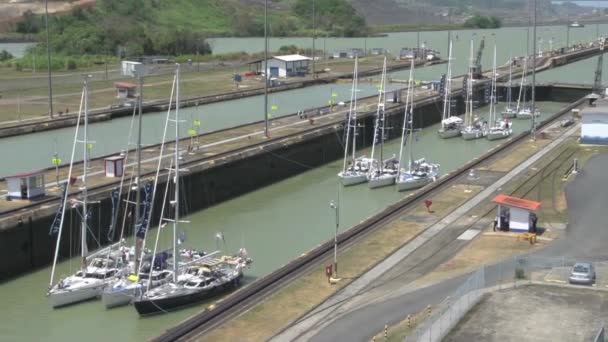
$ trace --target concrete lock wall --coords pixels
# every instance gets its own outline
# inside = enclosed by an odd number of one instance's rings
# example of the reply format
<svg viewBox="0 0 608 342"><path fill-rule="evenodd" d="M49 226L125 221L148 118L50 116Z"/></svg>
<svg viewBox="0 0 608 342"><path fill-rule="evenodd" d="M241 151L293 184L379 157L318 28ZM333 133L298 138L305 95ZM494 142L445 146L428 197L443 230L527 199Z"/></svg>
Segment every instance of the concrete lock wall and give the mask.
<svg viewBox="0 0 608 342"><path fill-rule="evenodd" d="M182 178L185 189L184 193L192 211L203 209L306 171L309 169L298 164L315 167L343 158L342 141L345 137L342 125L337 126L318 131L301 139L296 139L276 147L264 147L262 152L256 151L248 154L230 156L216 162L214 166L209 168L200 167L190 168L190 172ZM15 224L0 231L0 279L5 279L52 263L53 254L55 249L56 237L49 235L49 228L53 220L56 207L45 211L29 212L23 214ZM93 215L91 222L92 237L88 237L89 250L94 250L98 245L95 238L105 245L109 242L106 237L110 224L111 203L108 190L91 198L101 203L93 205ZM78 238L80 234L78 213L70 209L66 211L66 219L60 252L61 257L79 256ZM427 127L440 121L442 113L442 102L437 99L418 104L414 112L414 128ZM403 106L387 110L387 119L386 126L394 128L386 131L389 140L400 136L403 123ZM358 149L371 145L373 138L374 116L370 115L361 119L362 129L358 145ZM465 108L462 96L455 96L453 112L462 113ZM539 100L549 100L550 91L542 90L537 91ZM121 208L118 216L116 237L118 237L124 209ZM477 89L475 97L483 99L484 89ZM157 196L156 209L161 205L162 196ZM165 183L161 183L157 193L163 193ZM155 215L152 227L159 220ZM133 225L127 225L130 234Z"/></svg>

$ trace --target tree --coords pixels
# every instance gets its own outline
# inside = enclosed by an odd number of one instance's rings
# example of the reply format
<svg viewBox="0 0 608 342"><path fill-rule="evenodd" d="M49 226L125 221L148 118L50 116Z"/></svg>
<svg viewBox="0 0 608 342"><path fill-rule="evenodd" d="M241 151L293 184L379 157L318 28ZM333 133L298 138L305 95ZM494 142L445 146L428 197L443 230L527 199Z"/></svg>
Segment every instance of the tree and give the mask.
<svg viewBox="0 0 608 342"><path fill-rule="evenodd" d="M23 15L22 20L17 23L16 28L16 32L24 34L34 34L40 32L40 24L41 24L40 20L31 10L27 10Z"/></svg>
<svg viewBox="0 0 608 342"><path fill-rule="evenodd" d="M3 51L0 51L0 62L2 62L14 58L14 56L12 54L5 50L1 50Z"/></svg>

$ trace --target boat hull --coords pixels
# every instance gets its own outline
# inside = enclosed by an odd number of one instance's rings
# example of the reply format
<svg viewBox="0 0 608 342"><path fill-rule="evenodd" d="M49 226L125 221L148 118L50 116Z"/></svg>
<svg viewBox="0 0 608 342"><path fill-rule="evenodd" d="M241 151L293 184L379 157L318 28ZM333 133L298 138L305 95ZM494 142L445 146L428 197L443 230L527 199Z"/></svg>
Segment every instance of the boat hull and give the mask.
<svg viewBox="0 0 608 342"><path fill-rule="evenodd" d="M102 301L104 306L108 309L121 306L127 305L131 303L134 299L140 292L140 288L134 287L129 288L114 289L110 291L106 288L102 294Z"/></svg>
<svg viewBox="0 0 608 342"><path fill-rule="evenodd" d="M106 285L105 281L99 283L93 284L86 286L70 290L65 290L55 291L48 294L48 298L50 303L53 308L56 308L69 305L88 300L98 298L102 293Z"/></svg>
<svg viewBox="0 0 608 342"><path fill-rule="evenodd" d="M396 175L384 175L377 177L369 178L368 182L369 184L369 188L372 189L388 186L393 185L395 182Z"/></svg>
<svg viewBox="0 0 608 342"><path fill-rule="evenodd" d="M485 136L484 132L480 131L463 131L461 133L464 140L473 140L482 138Z"/></svg>
<svg viewBox="0 0 608 342"><path fill-rule="evenodd" d="M457 137L461 135L461 134L460 130L439 130L438 133L441 138L446 139Z"/></svg>
<svg viewBox="0 0 608 342"><path fill-rule="evenodd" d="M341 180L341 181L344 186L348 186L355 185L367 182L367 176L365 173L357 174L347 174L345 175L341 173L338 175Z"/></svg>
<svg viewBox="0 0 608 342"><path fill-rule="evenodd" d="M229 291L239 286L240 280L242 276L231 281L223 284L214 288L190 292L186 294L162 298L156 299L150 299L144 298L133 301L135 308L140 315L149 315L163 313L173 311L178 309L196 304L204 300L212 298Z"/></svg>
<svg viewBox="0 0 608 342"><path fill-rule="evenodd" d="M417 189L423 187L428 184L432 183L435 179L431 177L425 177L423 178L416 178L405 180L397 180L396 182L396 186L398 191L405 191Z"/></svg>
<svg viewBox="0 0 608 342"><path fill-rule="evenodd" d="M517 114L516 113L516 112L505 111L501 113L502 118L515 118Z"/></svg>
<svg viewBox="0 0 608 342"><path fill-rule="evenodd" d="M496 140L508 138L511 134L510 132L502 131L498 132L489 132L486 136L487 139L493 141L491 140Z"/></svg>

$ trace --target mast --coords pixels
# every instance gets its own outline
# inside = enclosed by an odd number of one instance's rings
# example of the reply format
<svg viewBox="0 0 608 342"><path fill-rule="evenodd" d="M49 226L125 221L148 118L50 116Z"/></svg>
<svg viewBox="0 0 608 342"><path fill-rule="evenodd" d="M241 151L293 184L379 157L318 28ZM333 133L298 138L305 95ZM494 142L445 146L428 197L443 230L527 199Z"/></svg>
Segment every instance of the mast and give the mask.
<svg viewBox="0 0 608 342"><path fill-rule="evenodd" d="M351 89L351 95L347 120L345 127L346 131L346 137L344 143L344 151L343 172L346 172L347 164L348 152L348 148L350 141L350 131L352 126L353 112L353 103L354 99L355 87L357 68L357 59L355 59L355 63L353 77L353 81ZM353 163L355 157L354 153L355 153L354 149L355 147L353 142ZM354 139L355 133L353 130L353 141Z"/></svg>
<svg viewBox="0 0 608 342"><path fill-rule="evenodd" d="M143 75L139 74L139 78L138 115L138 136L136 148L137 159L136 176L136 181L137 187L135 209L135 221L134 230L141 229L139 225L143 223L140 211L141 209L141 149L142 127L142 115L143 93ZM143 242L137 236L138 231L134 231L135 239L135 272L138 272L141 252Z"/></svg>
<svg viewBox="0 0 608 342"><path fill-rule="evenodd" d="M380 90L379 93L377 109L375 125L374 126L374 133L372 145L371 155L372 163L374 159L376 142L378 140L378 136L380 125L380 117L381 113L380 112L382 100L382 90ZM382 76L381 77L381 87L384 81L384 69L386 66L386 57L385 57Z"/></svg>
<svg viewBox="0 0 608 342"><path fill-rule="evenodd" d="M383 154L383 147L385 138L386 122L385 124L386 119L385 114L385 108L386 96L385 98L386 77L387 59L385 55L383 66L383 69L381 83L380 96L379 109L381 106L382 123L382 127L380 147L380 169L382 172L384 164L383 161L384 161Z"/></svg>
<svg viewBox="0 0 608 342"><path fill-rule="evenodd" d="M53 287L54 280L54 276L59 253L60 244L65 216L65 211L67 204L67 200L69 192L69 181L72 177L73 165L75 155L76 145L78 141L78 134L80 126L82 111L85 94L83 90L81 97L80 107L78 112L72 150L69 167L67 180L65 186L66 187L64 196L62 199L62 209L59 227L57 234L57 238L50 281L49 284L49 288Z"/></svg>
<svg viewBox="0 0 608 342"><path fill-rule="evenodd" d="M465 126L469 128L472 124L472 107L473 103L472 98L472 80L473 58L473 38L471 38L470 43L470 61L468 77L467 82L467 94L466 105Z"/></svg>
<svg viewBox="0 0 608 342"><path fill-rule="evenodd" d="M491 127L494 126L496 120L496 116L495 112L496 110L495 106L496 100L496 45L494 45L493 69L493 74L491 86L490 105L490 116L489 120Z"/></svg>
<svg viewBox="0 0 608 342"><path fill-rule="evenodd" d="M413 76L414 60L412 60L411 63L409 76L408 80L408 84L406 98L403 123L401 141L399 155L399 172L401 172L402 164L403 147L405 142L405 133L407 128L408 116L408 110L410 98L410 95L413 91Z"/></svg>
<svg viewBox="0 0 608 342"><path fill-rule="evenodd" d="M509 63L509 77L507 93L507 108L511 108L512 96L512 66L513 62L512 57L510 54Z"/></svg>
<svg viewBox="0 0 608 342"><path fill-rule="evenodd" d="M174 162L175 166L175 179L174 206L173 239L173 281L177 283L177 275L179 259L179 255L177 249L177 231L179 227L179 161L179 128L180 84L180 65L176 64L176 98L175 121L175 158Z"/></svg>
<svg viewBox="0 0 608 342"><path fill-rule="evenodd" d="M527 66L527 57L525 57L524 60L524 64L521 81L520 82L520 87L519 91L517 104L516 109L517 112L519 112L521 99L525 81ZM525 102L525 96L524 98L524 104Z"/></svg>
<svg viewBox="0 0 608 342"><path fill-rule="evenodd" d="M88 163L88 77L85 77L84 82L84 114L83 153L83 174L82 179L83 183L82 192L82 208L81 237L81 267L84 273L86 269L86 257L88 253L86 241L86 237L88 220L88 213L87 202L88 198L87 185Z"/></svg>
<svg viewBox="0 0 608 342"><path fill-rule="evenodd" d="M408 145L409 152L408 171L412 172L413 152L413 115L414 101L415 97L412 90L412 93L410 103L410 109L408 117L409 117L408 121L409 127ZM414 69L414 65L412 65L412 70Z"/></svg>
<svg viewBox="0 0 608 342"><path fill-rule="evenodd" d="M452 42L450 39L449 43L448 54L448 61L447 72L445 81L444 96L443 119L444 120L450 117L450 112L451 108L450 104L451 98L451 72L452 50ZM411 72L410 77L411 79ZM442 124L443 127L443 121Z"/></svg>
<svg viewBox="0 0 608 342"><path fill-rule="evenodd" d="M356 156L356 140L357 110L357 102L358 80L358 55L355 58L355 64L354 81L351 103L353 104L352 109L352 122L353 126L352 159L354 163Z"/></svg>

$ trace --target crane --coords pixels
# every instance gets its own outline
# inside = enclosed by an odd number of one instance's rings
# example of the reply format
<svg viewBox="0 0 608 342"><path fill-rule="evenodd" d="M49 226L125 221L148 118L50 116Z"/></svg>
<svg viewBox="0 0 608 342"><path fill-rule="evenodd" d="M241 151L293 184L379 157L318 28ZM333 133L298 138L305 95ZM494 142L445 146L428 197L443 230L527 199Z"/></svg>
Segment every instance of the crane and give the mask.
<svg viewBox="0 0 608 342"><path fill-rule="evenodd" d="M482 37L479 48L477 52L477 55L472 66L471 74L473 79L479 79L483 78L483 76L481 62L482 55L485 44L485 36L482 36Z"/></svg>

